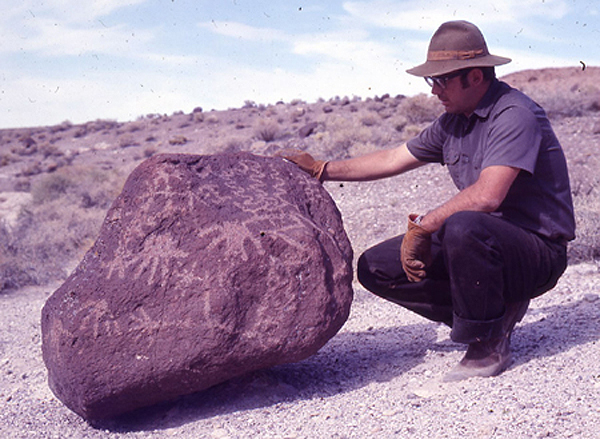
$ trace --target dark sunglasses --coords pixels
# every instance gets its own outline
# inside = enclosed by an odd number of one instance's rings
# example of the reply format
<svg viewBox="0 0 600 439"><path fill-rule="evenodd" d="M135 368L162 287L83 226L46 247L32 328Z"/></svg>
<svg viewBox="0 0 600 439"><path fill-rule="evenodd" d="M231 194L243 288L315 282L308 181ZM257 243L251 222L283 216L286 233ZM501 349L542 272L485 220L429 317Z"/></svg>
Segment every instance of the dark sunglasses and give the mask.
<svg viewBox="0 0 600 439"><path fill-rule="evenodd" d="M441 89L445 89L449 80L456 77L461 76L466 76L472 69L464 69L453 72L446 75L436 76L429 76L424 78L428 85L433 88L437 84Z"/></svg>

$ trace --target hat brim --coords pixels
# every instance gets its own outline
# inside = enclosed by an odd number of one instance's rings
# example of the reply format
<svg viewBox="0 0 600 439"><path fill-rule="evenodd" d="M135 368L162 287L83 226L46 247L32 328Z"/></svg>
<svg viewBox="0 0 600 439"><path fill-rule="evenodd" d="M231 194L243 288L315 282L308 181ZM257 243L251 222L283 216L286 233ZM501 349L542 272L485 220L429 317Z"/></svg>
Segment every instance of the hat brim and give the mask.
<svg viewBox="0 0 600 439"><path fill-rule="evenodd" d="M475 67L490 67L502 65L511 62L510 58L503 57L492 55L486 55L480 57L464 60L460 60L428 61L416 67L406 70L407 73L417 76L424 77L440 76L448 73L466 68Z"/></svg>

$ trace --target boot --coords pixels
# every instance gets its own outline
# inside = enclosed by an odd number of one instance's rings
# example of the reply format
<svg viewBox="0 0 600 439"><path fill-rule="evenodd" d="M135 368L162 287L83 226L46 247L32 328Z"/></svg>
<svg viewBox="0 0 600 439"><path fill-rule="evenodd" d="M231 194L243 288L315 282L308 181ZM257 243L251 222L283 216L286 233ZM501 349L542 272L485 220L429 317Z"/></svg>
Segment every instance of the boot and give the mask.
<svg viewBox="0 0 600 439"><path fill-rule="evenodd" d="M502 328L503 334L501 337L484 341L479 341L469 344L464 357L448 374L444 376L443 381L447 382L464 380L473 377L487 377L499 375L512 363L512 357L510 349L510 338L516 323L522 319L526 312L529 304L529 300L507 304L502 323Z"/></svg>

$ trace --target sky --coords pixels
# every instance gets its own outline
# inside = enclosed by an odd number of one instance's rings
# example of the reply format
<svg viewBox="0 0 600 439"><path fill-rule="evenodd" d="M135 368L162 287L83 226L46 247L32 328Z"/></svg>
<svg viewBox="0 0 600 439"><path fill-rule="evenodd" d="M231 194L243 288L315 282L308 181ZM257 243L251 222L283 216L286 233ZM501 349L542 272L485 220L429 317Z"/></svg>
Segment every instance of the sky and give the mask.
<svg viewBox="0 0 600 439"><path fill-rule="evenodd" d="M204 111L238 108L251 101L260 105L299 99L308 102L340 96L367 98L388 93L410 95L431 92L424 80L407 74L405 70L424 62L430 37L444 21L463 19L473 22L482 30L491 53L512 58L514 62L497 68L498 77L518 70L569 66L600 66L600 6L596 0L503 0L499 1L433 0L308 1L285 0L0 0L0 128L46 126L64 122L81 123L101 119L128 121L150 114L187 113L200 106Z"/></svg>

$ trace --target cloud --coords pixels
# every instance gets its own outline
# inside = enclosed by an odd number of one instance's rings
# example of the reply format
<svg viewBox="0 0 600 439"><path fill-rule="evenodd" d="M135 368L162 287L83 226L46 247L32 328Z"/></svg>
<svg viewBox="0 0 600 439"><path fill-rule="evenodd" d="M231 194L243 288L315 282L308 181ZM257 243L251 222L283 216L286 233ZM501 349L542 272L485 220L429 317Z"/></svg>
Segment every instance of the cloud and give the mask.
<svg viewBox="0 0 600 439"><path fill-rule="evenodd" d="M124 24L106 25L101 18L125 6L141 3L147 0L131 0L127 3L111 0L100 0L89 2L83 2L75 0L57 0L48 3L30 0L25 0L3 12L0 24L2 42L0 52L9 53L21 53L36 52L48 56L65 55L69 56L90 53L119 53L136 51L153 38L153 32L149 30L133 30Z"/></svg>
<svg viewBox="0 0 600 439"><path fill-rule="evenodd" d="M343 4L344 10L356 19L381 27L409 30L421 30L434 31L442 22L458 19L465 19L480 25L502 24L519 22L534 17L550 20L563 18L569 10L566 0L545 0L541 6L539 0L504 0L500 2L479 2L475 3L469 0L459 0L451 2L444 0L411 0L400 3L383 0L369 1L347 2Z"/></svg>
<svg viewBox="0 0 600 439"><path fill-rule="evenodd" d="M85 28L80 28L56 23L48 19L37 19L35 26L27 36L14 35L3 46L5 51L14 52L36 52L46 57L55 56L76 56L91 53L117 54L122 55L139 51L143 46L153 39L153 34L149 31L141 31L133 32L122 25L117 25L110 28L106 28L98 23L94 23Z"/></svg>
<svg viewBox="0 0 600 439"><path fill-rule="evenodd" d="M120 0L96 0L84 2L80 0L54 0L50 1L30 0L21 0L10 5L3 5L3 17L5 22L16 17L24 18L29 17L33 19L40 18L50 18L65 23L77 23L79 24L95 20L108 15L120 9L137 5L147 2L149 0L129 0L125 2Z"/></svg>
<svg viewBox="0 0 600 439"><path fill-rule="evenodd" d="M277 41L285 41L290 38L283 32L277 29L259 28L236 22L222 21L214 21L209 22L200 23L199 26L220 35L231 37L243 40L264 42Z"/></svg>

